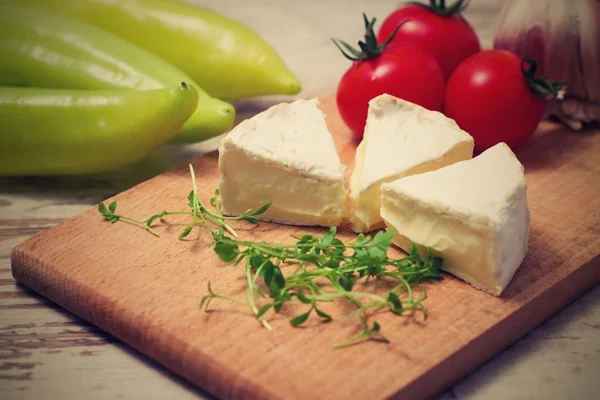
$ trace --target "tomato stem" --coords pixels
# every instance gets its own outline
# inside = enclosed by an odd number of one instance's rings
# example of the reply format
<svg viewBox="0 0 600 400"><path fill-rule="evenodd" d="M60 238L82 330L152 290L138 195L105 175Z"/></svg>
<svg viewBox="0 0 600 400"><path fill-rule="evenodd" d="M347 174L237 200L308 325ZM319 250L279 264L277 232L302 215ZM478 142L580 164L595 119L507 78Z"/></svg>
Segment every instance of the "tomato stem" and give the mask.
<svg viewBox="0 0 600 400"><path fill-rule="evenodd" d="M427 9L441 16L445 16L460 15L468 6L471 0L458 0L449 6L446 6L446 1L444 0L435 0L430 0L429 5L416 1L408 2L408 4L419 6Z"/></svg>
<svg viewBox="0 0 600 400"><path fill-rule="evenodd" d="M534 77L537 70L537 61L533 58L527 58L526 56L527 52L525 51L522 56L521 61L521 71L529 88L539 97L546 102L551 102L555 100L559 97L559 91L566 86L566 82L552 82L546 77Z"/></svg>
<svg viewBox="0 0 600 400"><path fill-rule="evenodd" d="M355 49L347 43L341 40L331 39L338 49L340 50L344 57L352 61L357 61L377 58L394 38L401 26L410 20L404 21L396 27L390 36L380 45L378 44L374 29L376 18L369 20L365 13L363 13L363 17L365 28L364 41L358 41L358 45L361 51Z"/></svg>

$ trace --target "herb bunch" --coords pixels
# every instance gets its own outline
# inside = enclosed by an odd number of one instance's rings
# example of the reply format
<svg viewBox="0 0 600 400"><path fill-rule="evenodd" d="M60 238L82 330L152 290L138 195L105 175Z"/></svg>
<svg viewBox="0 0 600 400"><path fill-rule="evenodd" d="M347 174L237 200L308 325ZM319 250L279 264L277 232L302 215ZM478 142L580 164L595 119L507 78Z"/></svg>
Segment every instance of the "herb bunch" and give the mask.
<svg viewBox="0 0 600 400"><path fill-rule="evenodd" d="M151 227L152 223L169 215L191 215L192 221L178 237L183 240L198 224L206 227L212 235L214 250L221 260L243 266L246 284L246 295L244 300L215 293L208 281L208 294L203 297L199 307L206 310L213 299L221 299L248 306L256 319L268 330L273 330L266 317L269 311L279 313L287 303L299 303L305 306L304 311L288 320L292 326L299 326L305 323L313 314L325 323L334 318L321 308L324 303L338 300L347 301L357 309L344 318L358 318L364 329L361 333L335 345L336 349L367 340L389 341L380 331L382 327L375 321L370 327L367 322L368 312L383 309L396 314L420 310L426 319L426 309L423 303L427 297L424 291L416 294L413 287L423 281L442 278L440 271L442 259L429 254L423 258L414 243L407 258L388 258L388 249L392 243L395 230L379 231L374 236L359 234L354 241L344 242L337 237L337 228L333 227L323 235L290 235L296 241L289 243L271 243L242 240L228 222L232 220L242 220L254 224L258 223L257 217L268 210L270 203L235 217L224 216L221 211L218 189L210 200L211 210L199 199L193 169L190 164L193 188L188 197L189 211L163 211L140 221L132 218L116 214L116 201L107 207L101 202L98 206L99 212L112 223L122 220L139 226L157 236L157 232ZM385 294L378 294L357 289L357 281L363 281L366 287L370 281L383 281L391 287Z"/></svg>
<svg viewBox="0 0 600 400"><path fill-rule="evenodd" d="M433 256L421 258L417 245L413 245L409 257L398 259L388 257L387 252L394 234L394 230L380 231L373 236L359 234L355 241L343 243L336 235L336 228L332 227L325 235L292 235L296 243L270 243L241 240L229 237L222 228L213 234L215 245L214 250L223 261L244 265L247 287L247 297L245 301L217 294L208 286L209 294L202 299L201 306L206 309L212 299L225 299L248 305L254 315L267 329L271 328L264 316L270 309L279 312L286 303L297 302L305 305L305 311L289 319L292 326L303 325L313 313L323 321L329 321L333 318L319 307L324 303L339 299L348 301L357 308L345 318L366 318L367 311L384 308L398 315L413 310L421 310L426 318L426 309L423 302L426 298L426 293L415 294L412 286L421 281L440 278L441 259ZM371 278L384 280L393 287L383 295L357 290L356 283L362 279L367 280ZM361 338L371 338L386 339L379 333L379 325L375 323ZM291 269L291 273L284 275L283 268ZM259 297L263 304L258 303Z"/></svg>

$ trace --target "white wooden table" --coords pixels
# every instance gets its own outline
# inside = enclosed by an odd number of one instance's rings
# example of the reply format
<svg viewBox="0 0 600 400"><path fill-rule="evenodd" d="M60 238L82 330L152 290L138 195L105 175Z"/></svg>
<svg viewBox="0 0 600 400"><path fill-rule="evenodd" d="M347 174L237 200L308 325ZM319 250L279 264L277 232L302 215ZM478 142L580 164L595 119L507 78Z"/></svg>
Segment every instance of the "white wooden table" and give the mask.
<svg viewBox="0 0 600 400"><path fill-rule="evenodd" d="M215 148L217 139L198 145L164 149L153 159L125 170L101 176L81 178L13 179L0 178L0 399L25 399L197 399L211 397L99 330L15 283L10 270L10 250L28 237L65 219L130 186ZM600 386L600 286L591 291L441 395L439 399L586 399L597 398ZM361 11L381 20L398 5L399 0L342 0L301 2L266 0L246 1L223 0L207 2L196 1L243 22L256 30L275 47L303 83L302 98L331 93L348 63L331 44L330 37L339 37L351 42L358 40L363 30ZM502 0L473 0L466 16L476 28L484 46L489 48L495 29L495 19ZM280 99L270 98L238 104L242 117Z"/></svg>

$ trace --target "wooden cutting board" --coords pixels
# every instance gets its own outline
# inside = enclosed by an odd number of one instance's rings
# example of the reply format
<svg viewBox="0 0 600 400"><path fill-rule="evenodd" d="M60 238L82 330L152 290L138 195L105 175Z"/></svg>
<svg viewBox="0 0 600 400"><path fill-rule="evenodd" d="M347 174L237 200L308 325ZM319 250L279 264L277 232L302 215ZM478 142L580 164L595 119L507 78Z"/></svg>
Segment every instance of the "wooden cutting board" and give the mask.
<svg viewBox="0 0 600 400"><path fill-rule="evenodd" d="M287 320L301 309L287 308L279 315L268 314L274 332L266 331L245 307L221 301L213 301L210 312L199 311L200 298L207 293L207 281L220 294L242 297L246 294L243 269L219 261L211 247L211 237L199 228L183 241L176 239L187 219L172 217L156 226L160 239L128 223L109 224L94 207L18 245L12 253L12 274L20 282L104 330L220 398L251 399L336 399L423 398L435 395L504 348L600 281L600 132L573 133L546 121L518 156L526 168L531 218L530 248L527 257L503 296L498 299L446 274L445 280L427 285L429 318L424 322L421 314L396 316L388 312L376 316L391 344L370 342L335 351L331 345L361 331L356 321L322 323L312 318L301 328L292 328ZM120 213L141 219L161 210L185 210L191 184L187 165L154 178L114 197ZM322 103L342 161L348 165L347 177L351 172L356 144L339 118L332 97ZM279 242L289 240L289 234L304 231L315 233L324 231L264 223L234 225L243 238ZM213 152L194 161L200 196L205 202L211 197L218 181L217 154ZM327 309L337 317L351 309L341 304ZM355 235L345 231L341 237L351 239ZM395 257L403 253L392 249Z"/></svg>

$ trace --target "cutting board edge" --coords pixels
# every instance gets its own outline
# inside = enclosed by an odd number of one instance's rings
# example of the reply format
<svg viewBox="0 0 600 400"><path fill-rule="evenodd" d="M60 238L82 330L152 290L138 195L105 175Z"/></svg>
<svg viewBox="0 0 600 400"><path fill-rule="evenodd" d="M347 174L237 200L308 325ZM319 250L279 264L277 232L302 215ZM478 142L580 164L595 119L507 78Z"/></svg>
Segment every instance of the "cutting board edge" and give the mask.
<svg viewBox="0 0 600 400"><path fill-rule="evenodd" d="M191 368L184 362L177 362L177 353L170 351L175 357L161 356L160 340L156 339L140 346L141 341L133 340L137 336L142 338L146 332L158 332L155 336L175 337L156 323L151 329L146 329L153 322L134 324L145 329L118 332L118 326L128 326L122 322L140 320L140 315L117 314L121 318L107 318L106 312L96 312L101 309L117 309L118 302L108 299L101 293L74 280L69 280L58 273L42 276L28 266L37 265L39 271L53 271L46 263L37 257L27 255L22 249L27 247L26 242L14 248L11 254L11 267L13 276L16 281L89 323L98 327L123 343L131 347L141 355L147 357L180 376L207 393L222 399L244 399L249 395L258 400L280 399L275 394L238 375L225 364L204 355L206 360L199 362L197 358L198 353L194 352L194 358L190 361L197 368ZM93 293L98 300L91 306L82 293ZM69 286L72 299L67 299L64 291L52 289ZM187 347L187 343L176 340L170 348L177 346ZM100 315L105 317L97 319L93 315ZM221 379L223 384L213 384ZM228 382L236 382L235 387Z"/></svg>
<svg viewBox="0 0 600 400"><path fill-rule="evenodd" d="M393 394L391 398L421 398L423 394L420 388L427 387L433 389L424 397L433 398L456 383L526 335L544 322L548 320L567 306L600 284L600 254L566 276L547 289L541 294L495 324L461 349L452 354L405 387ZM486 352L477 352L475 356L466 354L474 345L480 347L485 346ZM510 335L502 335L502 332L510 331L510 326L517 326ZM448 377L441 385L438 376ZM493 342L490 352L490 338L497 338ZM533 313L529 310L537 308L537 312ZM514 323L516 319L526 323ZM530 314L536 315L534 319L530 318ZM545 312L538 312L541 307ZM457 364L465 368L460 369Z"/></svg>

